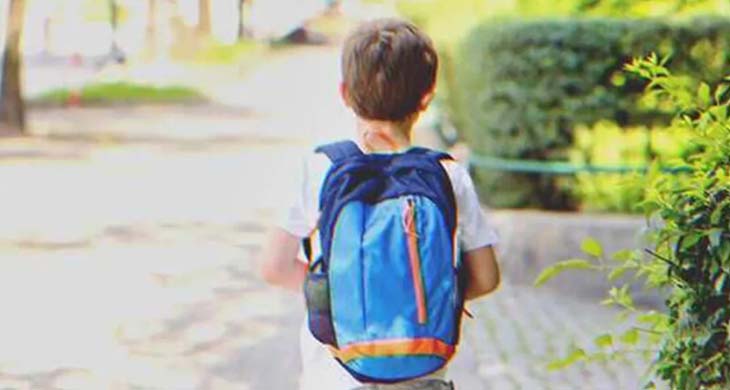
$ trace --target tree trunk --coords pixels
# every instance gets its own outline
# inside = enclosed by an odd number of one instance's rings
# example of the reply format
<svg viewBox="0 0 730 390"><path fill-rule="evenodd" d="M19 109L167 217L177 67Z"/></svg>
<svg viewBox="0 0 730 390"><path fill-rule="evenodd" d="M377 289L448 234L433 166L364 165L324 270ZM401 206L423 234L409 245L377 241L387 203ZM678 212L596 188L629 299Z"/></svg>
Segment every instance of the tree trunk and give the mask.
<svg viewBox="0 0 730 390"><path fill-rule="evenodd" d="M114 33L116 33L118 24L118 5L116 0L108 0L109 5L110 17L110 22L113 34Z"/></svg>
<svg viewBox="0 0 730 390"><path fill-rule="evenodd" d="M52 48L51 38L52 20L52 16L46 16L43 21L43 55L50 55Z"/></svg>
<svg viewBox="0 0 730 390"><path fill-rule="evenodd" d="M0 90L0 133L4 130L14 133L22 133L25 128L25 120L24 103L22 98L21 71L21 55L20 46L23 27L25 0L10 0L10 12L8 16L8 23L6 29L6 42L3 56L2 79Z"/></svg>
<svg viewBox="0 0 730 390"><path fill-rule="evenodd" d="M156 56L157 50L157 44L158 40L157 35L157 5L158 5L156 0L148 0L148 9L146 29L145 37L146 47L146 54L152 57Z"/></svg>
<svg viewBox="0 0 730 390"><path fill-rule="evenodd" d="M238 40L241 41L246 37L245 27L244 8L245 0L239 0L238 3Z"/></svg>
<svg viewBox="0 0 730 390"><path fill-rule="evenodd" d="M116 0L109 0L110 18L110 22L112 33L112 40L110 50L110 56L113 61L120 62L124 62L124 55L121 49L118 44L117 39L117 31L119 19L119 6Z"/></svg>
<svg viewBox="0 0 730 390"><path fill-rule="evenodd" d="M199 7L198 11L198 32L202 35L210 35L211 31L211 19L210 0L199 0L198 3Z"/></svg>

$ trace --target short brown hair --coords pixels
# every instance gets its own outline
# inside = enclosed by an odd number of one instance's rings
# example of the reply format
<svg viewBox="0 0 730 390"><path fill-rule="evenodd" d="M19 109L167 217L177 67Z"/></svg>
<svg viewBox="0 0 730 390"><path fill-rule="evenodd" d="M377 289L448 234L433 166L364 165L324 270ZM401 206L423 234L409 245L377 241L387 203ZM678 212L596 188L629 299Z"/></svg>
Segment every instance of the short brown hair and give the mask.
<svg viewBox="0 0 730 390"><path fill-rule="evenodd" d="M375 21L367 22L351 33L345 42L341 61L343 81L347 89L350 104L357 115L366 119L397 121L402 121L420 110L421 100L434 86L438 64L438 57L430 38L413 25L405 21L394 19L381 19Z"/></svg>

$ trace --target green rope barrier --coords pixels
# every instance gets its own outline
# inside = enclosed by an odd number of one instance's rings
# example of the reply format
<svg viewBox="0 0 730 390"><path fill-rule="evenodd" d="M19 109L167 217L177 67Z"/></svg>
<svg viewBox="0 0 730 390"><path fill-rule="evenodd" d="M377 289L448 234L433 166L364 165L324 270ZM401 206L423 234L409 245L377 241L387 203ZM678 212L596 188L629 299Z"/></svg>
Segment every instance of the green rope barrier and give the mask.
<svg viewBox="0 0 730 390"><path fill-rule="evenodd" d="M469 160L470 165L480 168L511 172L547 174L558 175L574 175L578 173L605 174L616 174L645 173L649 170L648 166L630 165L617 165L613 166L601 165L576 164L564 162L533 160L506 159L477 155L472 155ZM669 167L662 168L662 172L675 173L691 172L691 167Z"/></svg>

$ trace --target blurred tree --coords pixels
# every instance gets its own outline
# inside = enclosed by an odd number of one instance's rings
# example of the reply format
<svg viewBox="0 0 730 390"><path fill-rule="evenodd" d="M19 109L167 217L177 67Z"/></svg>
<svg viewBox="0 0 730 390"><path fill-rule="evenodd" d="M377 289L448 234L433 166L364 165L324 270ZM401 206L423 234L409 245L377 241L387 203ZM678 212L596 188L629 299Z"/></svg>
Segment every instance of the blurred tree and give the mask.
<svg viewBox="0 0 730 390"><path fill-rule="evenodd" d="M22 97L21 74L21 56L20 47L24 18L25 0L10 0L10 9L6 31L6 42L3 57L2 77L0 91L0 132L23 133L25 126L24 103Z"/></svg>
<svg viewBox="0 0 730 390"><path fill-rule="evenodd" d="M198 0L198 32L202 35L209 35L211 32L211 17L210 0Z"/></svg>
<svg viewBox="0 0 730 390"><path fill-rule="evenodd" d="M244 11L245 0L238 0L238 39L239 41L243 40L246 36L245 26Z"/></svg>
<svg viewBox="0 0 730 390"><path fill-rule="evenodd" d="M623 16L631 15L634 16L662 16L678 14L696 9L703 11L711 10L717 6L718 1L714 0L576 0L574 6L574 12L581 13Z"/></svg>
<svg viewBox="0 0 730 390"><path fill-rule="evenodd" d="M153 56L157 53L157 0L148 0L148 9L147 18L145 39L146 45L146 51L148 55Z"/></svg>
<svg viewBox="0 0 730 390"><path fill-rule="evenodd" d="M52 35L51 37L52 22L53 24L52 17L49 15L43 18L43 54L48 56L51 52L51 41Z"/></svg>
<svg viewBox="0 0 730 390"><path fill-rule="evenodd" d="M117 30L119 22L119 5L117 0L108 0L109 8L109 16L112 33L112 39L110 51L110 60L119 63L123 63L127 60L123 52L119 46L117 39Z"/></svg>

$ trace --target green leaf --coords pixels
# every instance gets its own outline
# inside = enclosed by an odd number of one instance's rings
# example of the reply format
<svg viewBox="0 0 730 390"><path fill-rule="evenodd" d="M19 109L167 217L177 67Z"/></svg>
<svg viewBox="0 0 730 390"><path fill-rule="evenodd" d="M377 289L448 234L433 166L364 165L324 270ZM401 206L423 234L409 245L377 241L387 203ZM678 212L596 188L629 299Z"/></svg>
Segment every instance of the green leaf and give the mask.
<svg viewBox="0 0 730 390"><path fill-rule="evenodd" d="M722 259L730 259L730 242L723 242L721 246L719 252L719 257Z"/></svg>
<svg viewBox="0 0 730 390"><path fill-rule="evenodd" d="M730 84L728 84L722 83L724 84L720 84L716 89L714 95L716 103L720 104L722 102L723 96L728 89L730 88Z"/></svg>
<svg viewBox="0 0 730 390"><path fill-rule="evenodd" d="M559 262L544 269L534 282L535 286L539 286L566 270L571 269L596 269L597 267L587 260L579 259L572 259Z"/></svg>
<svg viewBox="0 0 730 390"><path fill-rule="evenodd" d="M613 269L608 275L608 280L612 282L616 280L622 276L629 270L634 267L630 265L623 265Z"/></svg>
<svg viewBox="0 0 730 390"><path fill-rule="evenodd" d="M608 296L604 301L600 302L605 305L609 305L614 304L621 306L628 309L634 309L633 299L628 290L630 285L623 285L621 288L613 287L609 290Z"/></svg>
<svg viewBox="0 0 730 390"><path fill-rule="evenodd" d="M535 286L539 286L543 284L554 277L562 271L557 265L553 265L548 267L544 269L536 279L534 283Z"/></svg>
<svg viewBox="0 0 730 390"><path fill-rule="evenodd" d="M578 348L574 348L570 354L566 358L562 359L558 359L553 361L548 364L547 369L551 371L558 370L569 366L578 362L586 359L587 355L583 349Z"/></svg>
<svg viewBox="0 0 730 390"><path fill-rule="evenodd" d="M666 314L657 312L652 310L648 312L640 314L636 318L639 323L648 324L656 324L660 322L666 321Z"/></svg>
<svg viewBox="0 0 730 390"><path fill-rule="evenodd" d="M719 223L723 217L726 212L725 208L729 206L730 204L730 199L727 199L718 204L714 211L712 212L710 220L713 225L715 225Z"/></svg>
<svg viewBox="0 0 730 390"><path fill-rule="evenodd" d="M603 249L600 243L594 239L589 237L584 240L581 245L582 251L587 254L596 257L601 257L603 254Z"/></svg>
<svg viewBox="0 0 730 390"><path fill-rule="evenodd" d="M620 250L616 252L612 255L612 258L616 261L621 262L625 262L633 259L634 257L634 253L636 253L632 250L624 249L625 250Z"/></svg>
<svg viewBox="0 0 730 390"><path fill-rule="evenodd" d="M717 229L712 229L708 232L708 236L710 241L710 244L712 248L716 248L720 246L722 236L723 232L723 229L715 228Z"/></svg>
<svg viewBox="0 0 730 390"><path fill-rule="evenodd" d="M637 329L633 328L623 333L620 337L620 341L625 344L630 345L635 345L638 343L639 339L639 332Z"/></svg>
<svg viewBox="0 0 730 390"><path fill-rule="evenodd" d="M706 107L710 105L711 103L711 99L710 88L708 84L704 82L701 82L698 88L697 96L702 107Z"/></svg>
<svg viewBox="0 0 730 390"><path fill-rule="evenodd" d="M683 237L682 240L680 249L685 250L694 246L703 238L703 235L699 233L692 233L694 234L689 234Z"/></svg>
<svg viewBox="0 0 730 390"><path fill-rule="evenodd" d="M613 338L611 334L602 334L594 339L594 342L597 346L601 348L605 348L609 347L613 345Z"/></svg>
<svg viewBox="0 0 730 390"><path fill-rule="evenodd" d="M714 118L718 121L725 121L727 118L727 107L725 106L714 106L708 109L708 111L712 116Z"/></svg>

